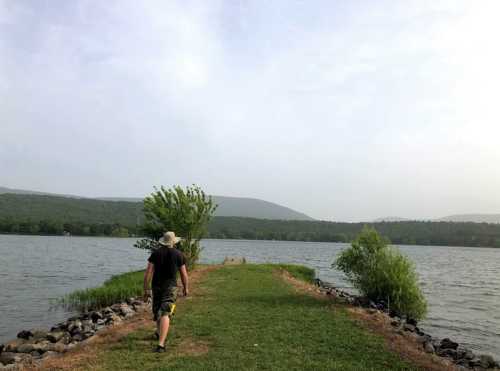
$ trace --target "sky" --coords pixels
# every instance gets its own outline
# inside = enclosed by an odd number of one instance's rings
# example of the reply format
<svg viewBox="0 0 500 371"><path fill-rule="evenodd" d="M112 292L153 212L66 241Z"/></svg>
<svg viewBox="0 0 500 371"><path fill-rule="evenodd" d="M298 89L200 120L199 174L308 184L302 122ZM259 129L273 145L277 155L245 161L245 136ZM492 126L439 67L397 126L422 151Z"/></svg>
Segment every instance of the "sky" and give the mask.
<svg viewBox="0 0 500 371"><path fill-rule="evenodd" d="M173 1L97 0L47 1L0 0L0 186L87 196L141 197L153 191L153 186L198 184L209 194L259 198L287 206L319 219L341 221L365 221L388 216L426 219L461 213L500 213L500 25L500 1L423 0L365 1L277 1Z"/></svg>

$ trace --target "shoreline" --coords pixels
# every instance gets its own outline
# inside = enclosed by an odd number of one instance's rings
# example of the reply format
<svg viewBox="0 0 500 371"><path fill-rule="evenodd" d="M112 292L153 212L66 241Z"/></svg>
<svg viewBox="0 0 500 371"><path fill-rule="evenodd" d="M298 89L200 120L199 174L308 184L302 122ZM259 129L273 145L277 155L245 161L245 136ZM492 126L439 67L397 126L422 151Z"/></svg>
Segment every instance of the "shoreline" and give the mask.
<svg viewBox="0 0 500 371"><path fill-rule="evenodd" d="M417 325L388 315L382 303L373 303L345 292L317 278L313 284L305 282L311 280L304 275L299 279L295 278L286 270L286 266L273 265L273 270L279 269L287 282L298 287L307 294L318 296L348 309L354 317L358 318L364 327L373 328L374 320L385 323L389 328L375 328L374 331L387 337L388 334L414 347L413 352L422 356L430 355L451 363L462 360L462 367L466 364L469 369L482 369L478 366L494 365L494 360L485 356L481 357L465 350L456 343L448 339L438 340L420 330ZM35 331L21 331L14 343L8 342L0 356L0 360L6 360L5 353L9 353L6 359L13 359L24 363L28 362L28 350L32 362L44 361L49 357L56 357L80 346L79 344L85 344L102 331L124 323L135 315L142 313L148 309L147 304L135 298L129 298L126 302L116 303L102 310L86 312L54 326L48 331L39 330ZM217 269L216 265L202 267L202 269ZM258 268L265 265L241 265Z"/></svg>

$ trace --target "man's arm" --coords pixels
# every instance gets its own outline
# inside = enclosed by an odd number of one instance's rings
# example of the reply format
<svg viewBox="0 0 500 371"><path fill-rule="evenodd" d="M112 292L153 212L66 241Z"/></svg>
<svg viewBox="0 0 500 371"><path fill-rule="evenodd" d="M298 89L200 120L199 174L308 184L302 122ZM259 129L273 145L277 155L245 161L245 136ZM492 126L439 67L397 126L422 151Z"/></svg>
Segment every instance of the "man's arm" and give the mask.
<svg viewBox="0 0 500 371"><path fill-rule="evenodd" d="M150 287L151 281L154 271L154 266L155 265L150 262L149 261L144 275L144 301L147 301L148 299L151 295L151 291Z"/></svg>
<svg viewBox="0 0 500 371"><path fill-rule="evenodd" d="M184 291L183 289L184 295L184 296L188 296L189 294L189 280L186 266L185 264L180 267L180 272L181 280L183 285Z"/></svg>

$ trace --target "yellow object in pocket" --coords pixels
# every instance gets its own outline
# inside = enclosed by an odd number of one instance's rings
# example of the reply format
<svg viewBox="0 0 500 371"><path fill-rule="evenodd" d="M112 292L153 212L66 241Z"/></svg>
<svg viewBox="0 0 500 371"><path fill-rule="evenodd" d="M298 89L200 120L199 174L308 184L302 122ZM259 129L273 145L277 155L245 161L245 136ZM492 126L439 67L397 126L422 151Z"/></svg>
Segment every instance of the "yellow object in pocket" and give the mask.
<svg viewBox="0 0 500 371"><path fill-rule="evenodd" d="M173 315L175 311L176 305L177 304L172 304L170 307L170 315Z"/></svg>

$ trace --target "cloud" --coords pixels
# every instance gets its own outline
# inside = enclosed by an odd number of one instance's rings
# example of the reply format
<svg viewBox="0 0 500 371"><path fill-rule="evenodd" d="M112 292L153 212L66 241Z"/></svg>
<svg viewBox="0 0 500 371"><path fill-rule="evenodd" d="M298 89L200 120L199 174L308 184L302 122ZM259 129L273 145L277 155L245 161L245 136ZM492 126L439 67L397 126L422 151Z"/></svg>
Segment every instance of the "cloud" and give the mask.
<svg viewBox="0 0 500 371"><path fill-rule="evenodd" d="M320 218L342 220L364 220L386 215L429 217L468 211L491 212L500 210L500 197L494 192L500 181L494 170L500 155L496 142L499 132L495 93L499 82L499 49L496 45L498 2L482 1L480 5L464 1L354 2L247 2L81 1L58 4L2 0L0 6L0 165L5 169L2 185L90 195L140 195L150 191L153 184L200 184L212 193L250 196L280 202Z"/></svg>

